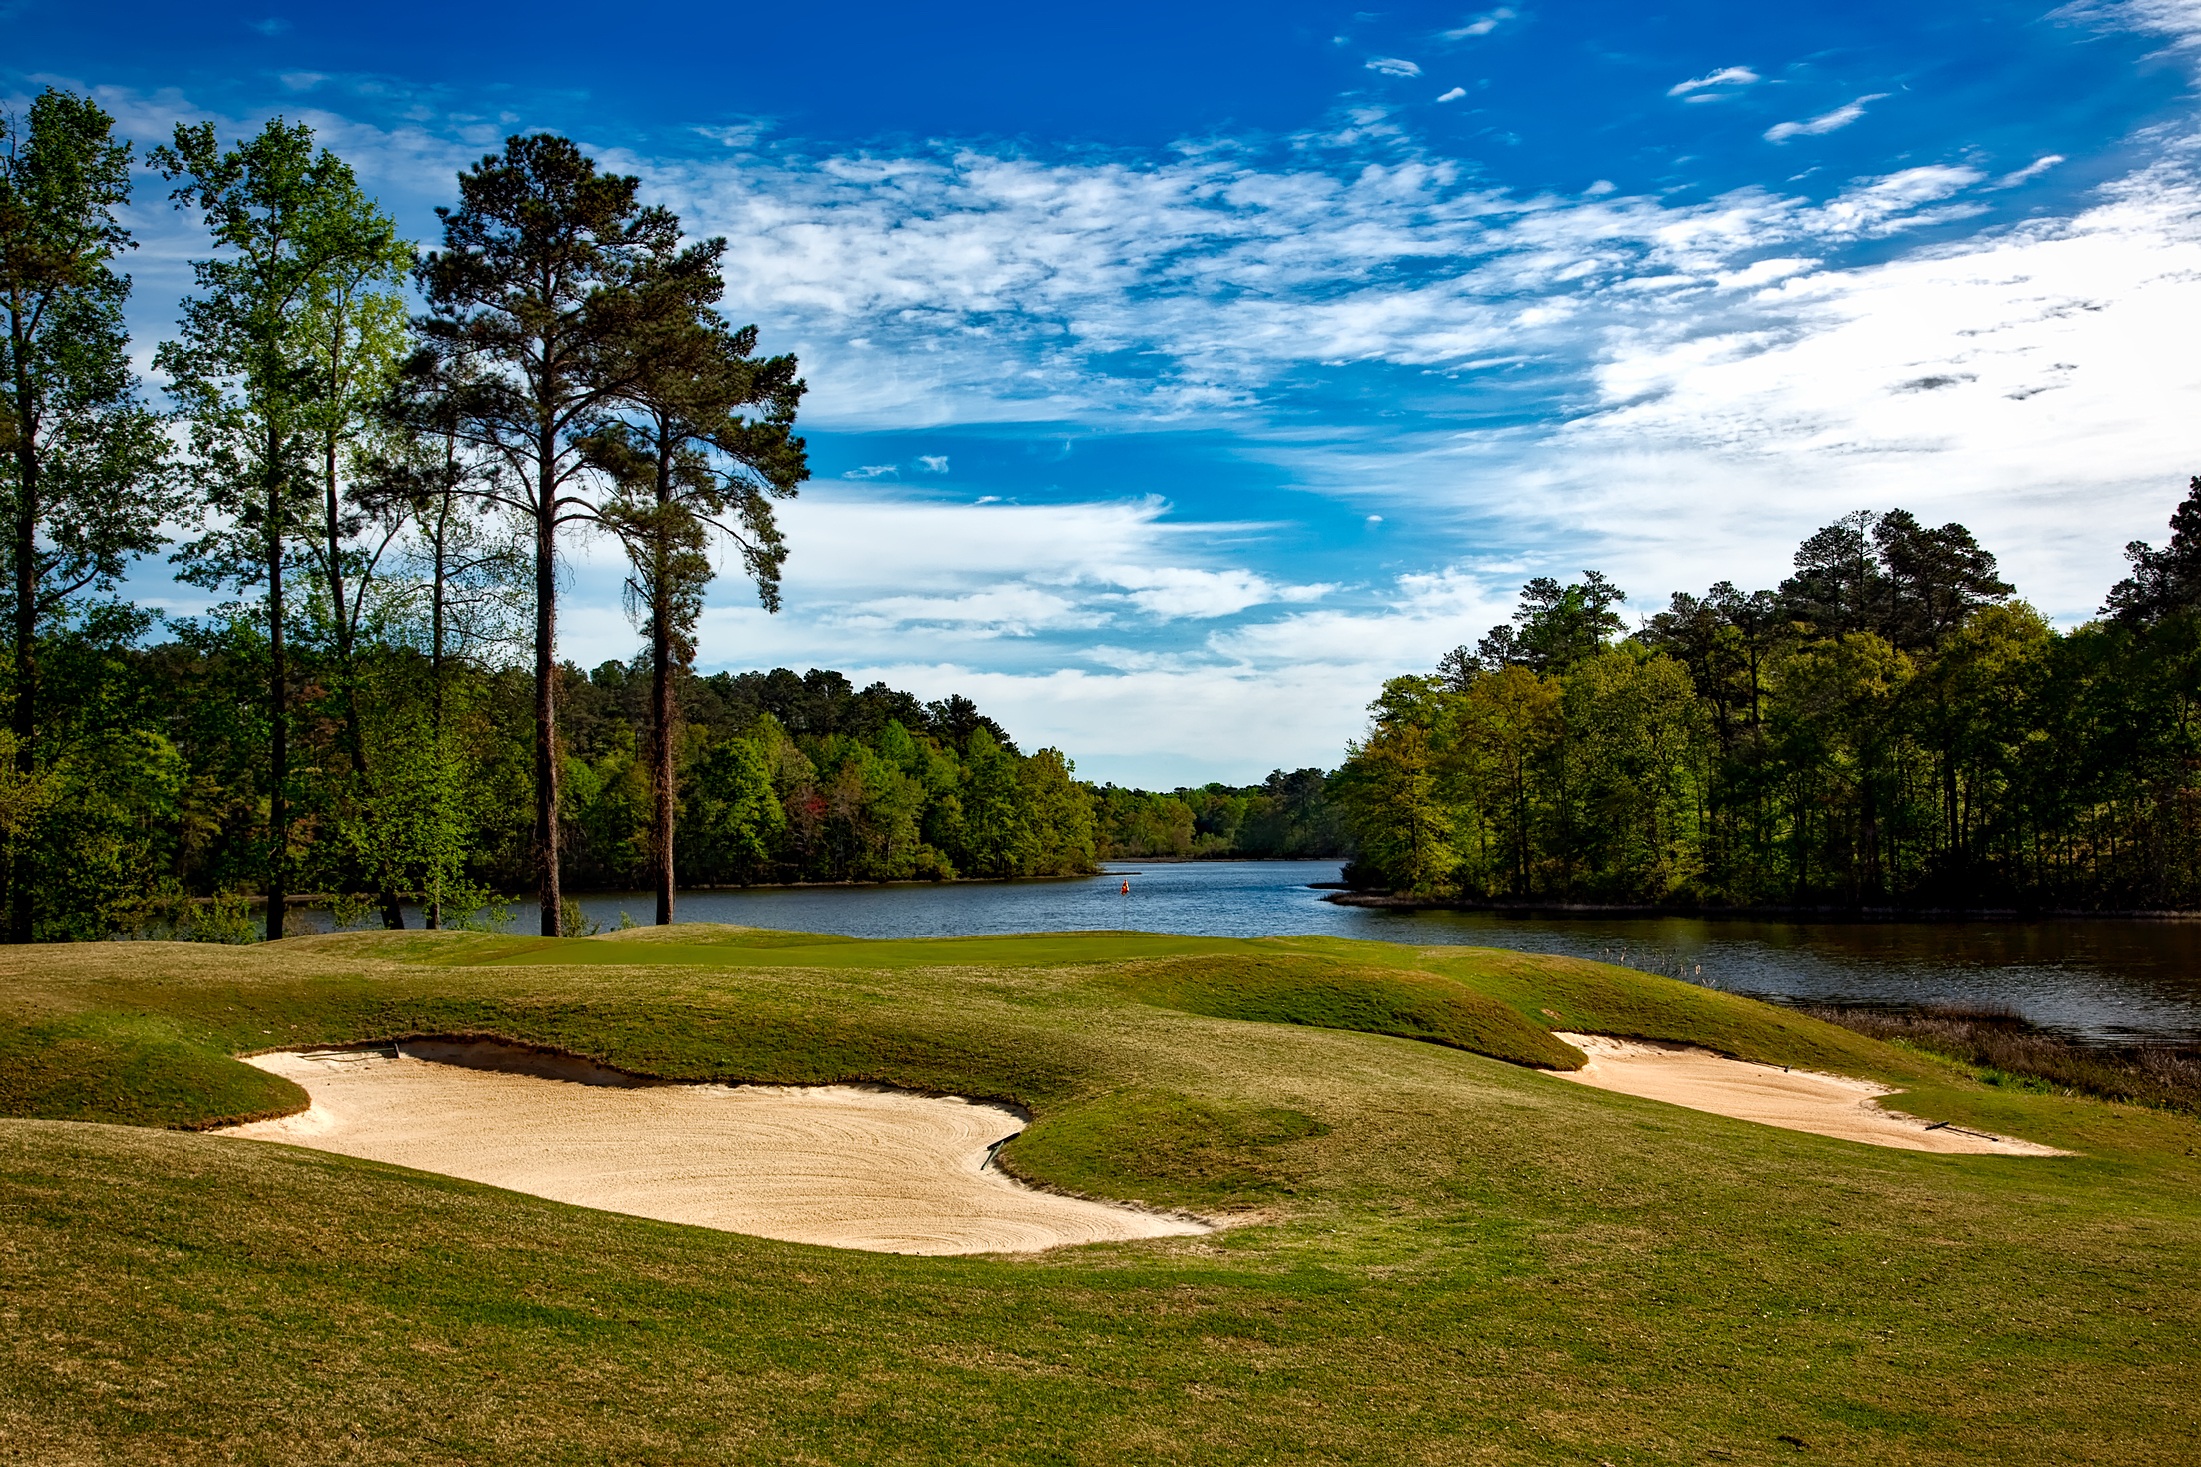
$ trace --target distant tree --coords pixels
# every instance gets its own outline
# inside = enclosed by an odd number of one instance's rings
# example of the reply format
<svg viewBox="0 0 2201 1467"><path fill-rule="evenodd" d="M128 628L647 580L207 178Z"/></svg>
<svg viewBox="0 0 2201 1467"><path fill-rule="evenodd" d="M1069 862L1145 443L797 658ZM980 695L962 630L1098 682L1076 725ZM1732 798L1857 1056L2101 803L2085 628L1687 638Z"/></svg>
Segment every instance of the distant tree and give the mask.
<svg viewBox="0 0 2201 1467"><path fill-rule="evenodd" d="M794 357L756 358L756 327L731 330L713 308L723 289L720 273L721 238L683 248L659 237L637 279L638 308L620 348L625 416L608 424L590 442L587 455L612 478L616 493L599 511L604 524L620 537L633 569L626 590L650 637L651 691L652 872L657 891L657 924L674 921L677 682L694 661L694 631L714 568L707 552L712 532L734 543L768 613L777 610L785 550L771 502L791 495L807 474L804 444L790 432L803 389Z"/></svg>
<svg viewBox="0 0 2201 1467"><path fill-rule="evenodd" d="M1955 521L1933 529L1921 524L1908 512L1897 508L1880 517L1873 527L1873 540L1888 590L1888 604L1881 632L1894 645L1913 651L1932 650L1963 623L1974 609L2008 597L2014 588L1996 575L1997 559L1978 545L1970 530Z"/></svg>
<svg viewBox="0 0 2201 1467"><path fill-rule="evenodd" d="M2013 589L1996 575L1996 558L1979 546L1968 528L1954 522L1930 529L1905 510L1895 509L1883 514L1857 510L1814 533L1795 552L1795 574L1781 585L1780 594L1788 617L1808 624L1823 638L1868 631L1908 651L1932 650L1976 608L2006 598Z"/></svg>
<svg viewBox="0 0 2201 1467"><path fill-rule="evenodd" d="M557 624L557 568L560 532L568 524L596 519L596 506L584 491L587 448L632 387L629 341L637 310L636 277L649 259L676 249L680 223L668 210L640 206L636 177L603 173L568 138L540 134L514 137L459 177L459 207L439 208L445 247L424 257L415 275L430 310L414 324L426 343L408 368L415 420L443 417L457 437L485 461L481 492L517 514L529 527L534 565L535 853L543 934L560 935L564 921L560 858Z"/></svg>
<svg viewBox="0 0 2201 1467"><path fill-rule="evenodd" d="M1836 637L1845 633L1874 629L1876 608L1885 601L1884 575L1871 538L1875 515L1862 509L1845 515L1806 538L1794 555L1795 574L1781 584L1780 593L1790 616L1811 624L1821 636Z"/></svg>
<svg viewBox="0 0 2201 1467"><path fill-rule="evenodd" d="M994 744L1015 755L1017 747L1004 728L992 718L982 714L971 700L959 693L926 705L928 719L936 736L957 749L967 751L973 735L983 730Z"/></svg>
<svg viewBox="0 0 2201 1467"><path fill-rule="evenodd" d="M1560 672L1598 653L1625 624L1612 608L1626 601L1625 593L1596 571L1586 571L1581 582L1563 585L1551 576L1534 578L1523 587L1511 625L1496 626L1480 641L1472 661L1487 671L1517 665L1538 672ZM1440 672L1458 684L1471 660L1459 649L1440 668Z"/></svg>
<svg viewBox="0 0 2201 1467"><path fill-rule="evenodd" d="M221 254L193 263L198 295L186 300L179 338L163 344L155 356L190 428L192 484L215 526L181 552L186 577L202 584L263 585L268 666L268 774L267 935L283 935L291 847L288 606L284 576L293 541L309 531L316 451L326 438L333 378L314 354L312 317L339 279L364 269L360 258L386 246L372 228L362 229L364 201L349 167L326 149L315 151L313 130L275 118L255 137L224 151L212 124L178 125L171 144L155 150L153 160L173 183L175 204L200 212Z"/></svg>
<svg viewBox="0 0 2201 1467"><path fill-rule="evenodd" d="M1440 791L1439 754L1426 730L1412 724L1379 724L1366 741L1352 746L1335 780L1360 853L1357 866L1380 882L1411 893L1435 893L1449 886L1459 858L1454 846L1455 820Z"/></svg>
<svg viewBox="0 0 2201 1467"><path fill-rule="evenodd" d="M1731 746L1738 728L1756 728L1761 720L1764 659L1788 624L1779 595L1767 590L1744 594L1727 580L1713 585L1703 598L1675 591L1667 609L1650 617L1635 638L1645 646L1666 652L1688 668L1702 696L1711 704L1716 731L1723 747Z"/></svg>
<svg viewBox="0 0 2201 1467"><path fill-rule="evenodd" d="M997 878L1017 875L1034 853L1035 841L1023 795L1015 751L997 742L986 728L976 727L970 732L964 754L964 780L961 795L961 841L965 868L974 874Z"/></svg>
<svg viewBox="0 0 2201 1467"><path fill-rule="evenodd" d="M32 784L45 756L41 741L41 629L64 614L81 593L111 589L130 558L156 549L170 502L164 465L168 446L157 416L140 401L122 313L131 282L114 264L133 241L114 215L130 198L131 148L113 138L113 119L88 100L50 87L33 100L26 118L0 115L0 308L8 318L0 371L0 491L8 521L6 593L12 605L12 775L18 788ZM35 917L26 821L4 821L10 854L8 936L14 943L32 940Z"/></svg>
<svg viewBox="0 0 2201 1467"><path fill-rule="evenodd" d="M2101 612L2126 625L2141 628L2150 627L2174 613L2201 606L2201 475L2190 479L2188 494L2174 511L2169 524L2172 536L2161 551L2142 541L2129 542L2124 552L2132 572L2111 589Z"/></svg>

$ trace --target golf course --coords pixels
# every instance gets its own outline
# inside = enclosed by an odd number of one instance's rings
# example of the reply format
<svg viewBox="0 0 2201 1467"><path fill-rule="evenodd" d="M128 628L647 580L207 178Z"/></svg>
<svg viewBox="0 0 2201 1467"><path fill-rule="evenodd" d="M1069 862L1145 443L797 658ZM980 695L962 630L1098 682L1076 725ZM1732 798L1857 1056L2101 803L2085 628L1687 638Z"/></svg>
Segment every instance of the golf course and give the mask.
<svg viewBox="0 0 2201 1467"><path fill-rule="evenodd" d="M2187 1115L2049 1092L1732 995L1569 957L1314 938L1234 939L1111 933L878 941L691 924L565 940L465 932L337 933L240 948L147 941L12 949L0 959L0 1459L29 1462L938 1463L2190 1461L2201 1427L2191 1349L2201 1317L2201 1125ZM481 1078L568 1096L586 1073L722 1087L834 1087L838 1096L956 1097L1002 1119L994 1186L1178 1222L1160 1235L1032 1250L943 1254L792 1242L597 1208L221 1128L313 1114L298 1083L241 1057L488 1042L545 1060L542 1075ZM1589 1046L1868 1083L1860 1101L1961 1136L2011 1138L2040 1154L1946 1153L1832 1137L1567 1081L1586 1054L1556 1034L1644 1041Z"/></svg>

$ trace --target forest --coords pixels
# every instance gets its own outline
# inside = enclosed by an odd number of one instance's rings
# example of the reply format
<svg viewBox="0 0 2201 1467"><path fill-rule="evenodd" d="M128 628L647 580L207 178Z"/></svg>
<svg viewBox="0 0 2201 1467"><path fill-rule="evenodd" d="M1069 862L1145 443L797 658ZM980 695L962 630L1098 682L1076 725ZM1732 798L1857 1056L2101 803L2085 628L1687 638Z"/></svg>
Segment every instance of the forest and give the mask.
<svg viewBox="0 0 2201 1467"><path fill-rule="evenodd" d="M309 127L278 118L241 140L189 123L141 160L94 101L52 87L0 126L0 498L8 726L0 732L0 918L11 941L86 939L142 931L231 940L282 936L293 900L329 901L340 920L475 922L508 916L506 894L533 888L547 935L577 920L567 885L656 887L659 921L671 921L678 884L1036 876L1093 869L1093 800L1059 750L1024 751L961 697L930 702L828 671L696 675L696 629L720 560L732 561L773 612L787 549L773 512L808 476L797 363L719 315L724 240L687 238L678 219L559 136L514 137L459 176L438 249L418 250ZM126 322L132 237L119 219L141 170L157 173L203 242L179 321L150 351L159 391L140 378ZM639 652L586 673L556 658L561 562L585 534L622 550ZM158 559L215 599L205 615L166 618L126 594L132 563Z"/></svg>
<svg viewBox="0 0 2201 1467"><path fill-rule="evenodd" d="M2053 627L1998 576L1996 560L1962 524L1929 527L1902 510L1851 513L1806 539L1779 587L1746 592L1727 582L1673 598L1626 636L1620 589L1594 571L1571 585L1541 577L1524 587L1513 619L1424 673L1389 680L1330 789L1359 851L1346 876L1357 886L1464 903L1939 910L2169 910L2201 904L2201 732L2193 715L2201 671L2201 477L2174 512L2166 545L2128 544L2129 576L2110 589L2097 618L2068 632Z"/></svg>
<svg viewBox="0 0 2201 1467"><path fill-rule="evenodd" d="M1275 859L1330 857L1346 854L1349 842L1337 808L1329 797L1328 775L1315 767L1292 771L1274 770L1262 784L1240 787L1217 783L1156 793L1110 785L1091 787L1100 856L1110 859Z"/></svg>

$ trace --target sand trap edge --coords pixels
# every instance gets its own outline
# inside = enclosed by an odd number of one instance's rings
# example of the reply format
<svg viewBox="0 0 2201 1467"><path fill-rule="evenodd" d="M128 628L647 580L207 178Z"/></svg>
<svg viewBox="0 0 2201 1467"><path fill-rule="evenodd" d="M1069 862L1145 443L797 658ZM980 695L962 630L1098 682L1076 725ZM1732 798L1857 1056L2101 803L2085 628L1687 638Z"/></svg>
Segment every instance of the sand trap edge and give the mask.
<svg viewBox="0 0 2201 1467"><path fill-rule="evenodd" d="M1734 1058L1702 1046L1674 1040L1553 1030L1554 1037L1583 1051L1589 1061L1578 1070L1544 1072L1581 1086L1634 1096L1742 1121L1885 1148L1941 1155L1990 1155L2012 1157L2059 1157L2077 1153L1914 1116L1879 1105L1881 1098L1903 1093L1899 1087L1839 1074Z"/></svg>
<svg viewBox="0 0 2201 1467"><path fill-rule="evenodd" d="M298 1084L309 1093L307 1106L272 1115L228 1120L205 1129L210 1133L342 1154L578 1206L742 1234L861 1250L923 1255L1029 1256L1066 1246L1198 1236L1264 1219L1235 1215L1218 1217L1083 1194L1026 1179L998 1162L998 1150L1033 1121L1032 1113L1014 1102L926 1091L869 1080L808 1084L761 1081L673 1080L626 1071L565 1051L490 1035L441 1033L343 1044L291 1044L240 1054L239 1059ZM805 1111L811 1097L868 1095L897 1103L947 1103L964 1112L989 1112L999 1117L1006 1134L989 1125L980 1129L999 1137L966 1150L962 1166L935 1173L951 1185L958 1176L1036 1203L1057 1204L1086 1216L1083 1230L1065 1216L1063 1232L1077 1234L1029 1244L894 1247L795 1234L572 1195L376 1147L350 1135L351 1146L318 1140L311 1116L343 1128L348 1117L329 1115L326 1092L316 1097L312 1075L295 1073L295 1061L341 1061L346 1057L408 1061L425 1066L605 1090L743 1094L765 1104L778 1097ZM962 1198L973 1205L952 1220L978 1233L993 1228L1044 1230L1046 1219L987 1210L982 1199ZM1096 1217L1137 1224L1128 1228L1092 1227ZM877 1220L863 1215L860 1196L851 1223Z"/></svg>

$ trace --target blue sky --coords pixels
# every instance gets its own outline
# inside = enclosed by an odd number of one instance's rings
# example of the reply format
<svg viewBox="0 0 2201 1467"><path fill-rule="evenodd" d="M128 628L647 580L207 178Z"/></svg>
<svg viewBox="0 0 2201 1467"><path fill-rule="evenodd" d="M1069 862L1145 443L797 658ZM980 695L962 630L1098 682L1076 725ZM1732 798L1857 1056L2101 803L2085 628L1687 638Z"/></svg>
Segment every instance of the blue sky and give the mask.
<svg viewBox="0 0 2201 1467"><path fill-rule="evenodd" d="M2065 624L2091 614L2131 537L2152 538L2200 465L2201 197L2195 178L2201 0L2118 0L2053 8L2003 3L1407 6L1371 12L1307 4L799 8L761 19L724 8L654 7L646 23L558 5L341 8L105 6L18 0L0 7L0 89L20 100L46 81L95 91L132 136L153 141L181 118L241 129L277 112L311 121L424 242L457 169L516 129L566 130L702 231L730 238L729 311L804 360L815 481L791 507L787 610L768 619L727 581L703 629L705 666L823 665L980 700L1028 744L1060 743L1090 776L1161 785L1335 761L1385 674L1421 667L1502 617L1525 576L1606 570L1646 615L1674 590L1778 581L1798 538L1849 508L1895 506L1972 525L2029 599ZM137 326L146 350L171 321L197 241L149 181L138 211ZM577 546L564 653L587 664L633 651L610 554ZM147 599L193 605L151 569L136 582Z"/></svg>

